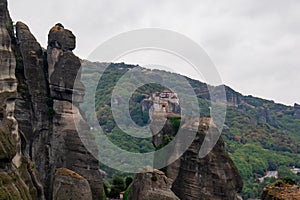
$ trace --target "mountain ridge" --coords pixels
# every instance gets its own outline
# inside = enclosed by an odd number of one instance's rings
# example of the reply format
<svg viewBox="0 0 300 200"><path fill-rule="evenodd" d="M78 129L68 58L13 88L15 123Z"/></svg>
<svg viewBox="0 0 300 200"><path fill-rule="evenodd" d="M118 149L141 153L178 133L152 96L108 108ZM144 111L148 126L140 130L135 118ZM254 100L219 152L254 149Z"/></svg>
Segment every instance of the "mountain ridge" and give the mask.
<svg viewBox="0 0 300 200"><path fill-rule="evenodd" d="M299 166L300 137L298 131L300 128L300 121L298 117L299 108L296 104L293 106L278 104L271 100L267 100L249 95L245 96L229 87L225 86L227 101L227 114L223 130L222 136L225 141L227 150L237 165L245 183L246 183L243 190L244 198L254 198L259 197L263 186L257 183L259 177L263 177L267 171L276 169L283 165L287 167ZM137 67L146 73L151 69L145 69L137 65L133 65L122 63L95 63L87 61L82 61L83 65L83 82L87 83L84 77L86 73L89 80L94 78L90 73L93 67L103 75L99 81L93 82L100 86L96 91L96 110L101 127L108 132L111 140L127 150L139 151L138 145L139 141L130 144L131 146L118 142L116 138L129 140L120 135L120 131L114 128L115 124L109 110L111 101L110 96L116 82L131 68ZM141 107L143 107L142 100L154 93L162 90L164 88L156 85L150 85L138 89L133 95L131 99L131 116L136 123L140 125L146 124L149 119L147 112L143 113ZM206 84L186 77L198 97L201 114L201 116L210 116L210 101L208 86ZM159 73L166 73L166 77L169 72L153 69ZM89 70L85 71L84 67L86 64ZM113 82L109 81L112 76ZM105 124L104 122L110 122Z"/></svg>

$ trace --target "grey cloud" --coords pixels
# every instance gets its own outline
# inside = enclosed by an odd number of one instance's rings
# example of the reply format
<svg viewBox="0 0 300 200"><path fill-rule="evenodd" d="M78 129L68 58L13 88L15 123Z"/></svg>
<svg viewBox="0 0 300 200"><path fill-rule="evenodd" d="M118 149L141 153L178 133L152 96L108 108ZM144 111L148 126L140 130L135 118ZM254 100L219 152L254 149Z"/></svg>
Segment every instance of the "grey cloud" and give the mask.
<svg viewBox="0 0 300 200"><path fill-rule="evenodd" d="M223 79L224 83L243 93L259 96L288 104L300 103L299 92L300 78L298 74L300 67L299 55L300 51L300 0L228 0L224 1L218 0L192 0L188 1L172 0L155 0L151 1L131 0L91 0L87 1L77 0L53 0L49 1L33 0L15 0L9 2L11 13L14 20L21 20L28 24L42 45L46 46L48 30L57 22L61 22L68 28L72 30L77 37L77 46L76 53L85 58L102 42L117 34L134 29L149 27L155 27L168 29L179 32L189 37L201 45L208 53L216 65Z"/></svg>

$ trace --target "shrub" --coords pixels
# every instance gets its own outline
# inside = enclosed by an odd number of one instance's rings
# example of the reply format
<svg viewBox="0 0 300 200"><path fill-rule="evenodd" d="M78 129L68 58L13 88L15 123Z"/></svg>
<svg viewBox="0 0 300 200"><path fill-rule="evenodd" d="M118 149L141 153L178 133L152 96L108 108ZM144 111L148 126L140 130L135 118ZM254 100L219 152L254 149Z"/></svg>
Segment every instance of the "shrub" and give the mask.
<svg viewBox="0 0 300 200"><path fill-rule="evenodd" d="M283 182L285 182L287 184L291 185L295 185L296 183L293 179L289 177L285 177L283 180Z"/></svg>
<svg viewBox="0 0 300 200"><path fill-rule="evenodd" d="M284 182L281 180L277 181L273 184L275 185L273 186L280 187L284 185Z"/></svg>
<svg viewBox="0 0 300 200"><path fill-rule="evenodd" d="M157 181L158 179L156 175L154 174L152 174L151 180L153 181Z"/></svg>

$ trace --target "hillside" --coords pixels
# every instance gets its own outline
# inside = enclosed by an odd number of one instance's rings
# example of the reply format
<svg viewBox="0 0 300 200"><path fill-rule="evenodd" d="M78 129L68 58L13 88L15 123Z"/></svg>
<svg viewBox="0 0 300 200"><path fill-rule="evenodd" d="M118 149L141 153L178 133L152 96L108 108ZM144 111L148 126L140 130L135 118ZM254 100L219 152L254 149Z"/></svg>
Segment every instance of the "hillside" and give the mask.
<svg viewBox="0 0 300 200"><path fill-rule="evenodd" d="M245 96L235 91L229 87L225 85L227 100L227 114L222 136L226 144L226 149L230 154L242 177L244 182L243 193L243 198L256 198L260 196L262 189L268 182L273 181L267 178L263 184L259 183L258 178L264 177L267 171L279 171L279 177L288 175L299 182L300 177L290 172L289 167L295 166L300 167L300 121L298 104L293 107L275 103L276 102L250 96ZM111 111L111 95L117 81L128 71L138 66L121 63L112 64L104 63L92 63L87 61L83 61L83 66L89 66L83 70L83 81L88 91L91 87L89 85L99 83L95 94L96 100L95 105L99 123L112 142L126 150L134 152L148 152L153 150L151 139L139 139L129 136L121 131L115 124ZM165 88L158 84L148 84L135 91L130 100L130 115L135 123L142 126L149 122L149 116L148 111L142 110L142 102L152 94L156 92L160 92ZM199 81L190 79L186 77L198 98L200 108L201 116L209 116L210 97L208 87L211 87ZM91 112L86 105L82 105L83 110L85 110L88 118ZM98 82L95 71L103 74L101 78ZM164 76L168 77L169 72L161 72ZM150 70L143 69L146 74ZM107 170L111 173L117 173L110 170ZM182 75L177 75L179 79ZM172 80L176 83L177 79Z"/></svg>

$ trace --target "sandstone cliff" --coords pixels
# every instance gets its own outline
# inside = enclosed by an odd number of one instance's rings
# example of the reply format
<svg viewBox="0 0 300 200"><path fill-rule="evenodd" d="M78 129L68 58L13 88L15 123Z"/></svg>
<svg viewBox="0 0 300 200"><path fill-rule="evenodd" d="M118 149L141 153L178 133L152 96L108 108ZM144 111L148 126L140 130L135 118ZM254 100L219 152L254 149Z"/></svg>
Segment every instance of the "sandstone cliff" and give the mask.
<svg viewBox="0 0 300 200"><path fill-rule="evenodd" d="M15 40L14 36L13 27L7 8L7 1L1 0L0 3L0 69L1 72L0 77L0 147L0 199L43 199L43 189L38 179L36 170L32 168L32 163L21 153L21 134L18 128L18 123L14 116L15 106L15 100L17 96L17 81L15 75L16 61L14 53L14 46L13 44Z"/></svg>
<svg viewBox="0 0 300 200"><path fill-rule="evenodd" d="M79 130L87 140L95 141L92 135L78 106L84 95L84 87L76 78L80 79L80 60L71 52L75 47L75 37L72 32L60 26L54 26L49 33L49 43L47 52L45 52L30 31L26 24L18 22L15 27L16 35L14 31L14 27L7 8L7 0L0 0L0 102L0 187L0 199L64 199L63 193L67 191L66 187L59 187L65 182L80 186L83 190L77 190L76 195L82 195L88 199L102 199L102 182L98 166L98 162L86 149L82 143L79 134ZM70 172L63 175L57 170L63 167ZM75 127L74 118L80 123L79 128ZM78 174L79 180L74 178L73 174ZM54 189L58 191L54 197L53 193ZM96 145L90 142L94 147L96 152Z"/></svg>
<svg viewBox="0 0 300 200"><path fill-rule="evenodd" d="M101 178L98 167L98 161L87 150L82 143L76 126L74 120L80 120L80 131L93 142L93 138L89 131L89 127L82 116L78 107L78 103L82 100L84 93L84 87L79 81L75 82L80 68L80 59L74 55L72 51L75 47L75 37L72 32L63 28L62 25L56 25L50 30L49 37L49 43L47 52L44 52L39 44L31 33L28 27L22 22L16 23L16 33L17 37L20 66L17 70L17 74L19 82L16 115L20 125L20 129L24 134L24 138L23 150L35 163L39 172L40 179L44 185L46 198L51 199L53 194L53 188L57 182L53 182L55 170L62 167L70 169L84 177L89 182L94 199L102 198L102 185Z"/></svg>
<svg viewBox="0 0 300 200"><path fill-rule="evenodd" d="M182 126L186 134L189 135L187 132L194 129L190 126L198 126L198 131L191 145L178 160L174 162L166 168L166 175L170 178L174 180L172 187L173 192L181 199L186 200L213 199L216 200L229 200L240 199L239 193L242 191L242 181L238 171L233 162L225 151L224 148L224 141L220 138L215 146L207 156L201 159L198 156L201 145L206 135L209 131L209 127L211 125L210 134L217 134L217 130L211 122L211 119L207 118L202 118L199 124L194 124L190 122L183 122ZM160 138L165 138L164 135L174 136L175 132L171 124L167 122L167 124L160 133L154 136L154 143L158 146L165 141Z"/></svg>
<svg viewBox="0 0 300 200"><path fill-rule="evenodd" d="M81 64L79 58L74 55L72 51L75 47L75 37L71 31L65 29L59 24L51 28L48 38L47 61L48 59L48 72L50 91L50 95L53 100L53 108L54 112L52 124L53 132L53 140L52 152L54 156L53 160L55 167L64 167L73 170L88 180L93 194L93 198L96 199L102 198L102 184L98 161L85 147L82 142L80 137L83 136L90 141L92 148L97 149L94 138L89 131L90 129L84 118L77 104L82 101L84 94L84 85L77 79L80 79L80 71ZM74 120L77 120L79 126L76 126ZM78 131L80 131L80 136Z"/></svg>

